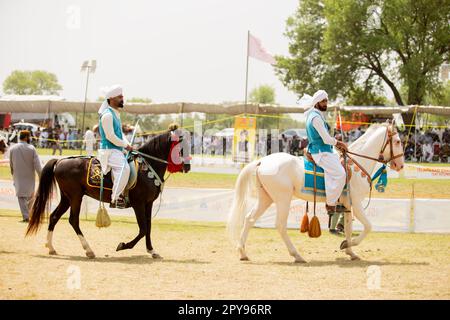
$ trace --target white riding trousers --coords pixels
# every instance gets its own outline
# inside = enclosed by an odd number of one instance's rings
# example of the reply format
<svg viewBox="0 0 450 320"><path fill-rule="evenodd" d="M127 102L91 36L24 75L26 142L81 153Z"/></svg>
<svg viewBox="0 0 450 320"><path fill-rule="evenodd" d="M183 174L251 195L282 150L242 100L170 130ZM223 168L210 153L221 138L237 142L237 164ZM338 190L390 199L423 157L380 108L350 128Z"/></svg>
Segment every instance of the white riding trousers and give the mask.
<svg viewBox="0 0 450 320"><path fill-rule="evenodd" d="M345 185L345 181L346 175L345 171L340 161L338 154L334 153L324 152L316 154L312 154L312 156L317 165L318 165L324 169L324 176L326 192L326 203L331 206L335 206L336 205Z"/></svg>

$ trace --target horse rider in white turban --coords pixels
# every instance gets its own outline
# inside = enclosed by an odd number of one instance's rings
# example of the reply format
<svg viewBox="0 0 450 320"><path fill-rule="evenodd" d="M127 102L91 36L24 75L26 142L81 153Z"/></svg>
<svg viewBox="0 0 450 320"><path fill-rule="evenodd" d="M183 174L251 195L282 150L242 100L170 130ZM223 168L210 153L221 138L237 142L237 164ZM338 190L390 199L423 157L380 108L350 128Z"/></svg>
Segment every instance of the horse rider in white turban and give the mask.
<svg viewBox="0 0 450 320"><path fill-rule="evenodd" d="M338 154L333 152L333 146L342 150L347 150L347 146L342 142L330 136L330 128L325 119L323 113L327 110L328 94L323 90L318 90L313 96L305 95L300 101L301 105L303 103L310 108L306 112L306 129L309 143L308 150L316 164L324 169L324 174L326 194L326 208L329 215L333 215L336 212L345 210L342 205L336 206L345 185L346 175L345 171L340 161Z"/></svg>
<svg viewBox="0 0 450 320"><path fill-rule="evenodd" d="M99 132L101 138L98 153L99 160L102 168L103 174L106 174L110 168L112 170L113 184L110 207L124 208L128 206L122 194L128 181L130 173L130 169L124 154L124 149L130 152L133 148L128 141L122 131L122 127L119 110L124 107L124 99L121 85L115 85L107 90L105 99L98 112L100 116L99 125Z"/></svg>

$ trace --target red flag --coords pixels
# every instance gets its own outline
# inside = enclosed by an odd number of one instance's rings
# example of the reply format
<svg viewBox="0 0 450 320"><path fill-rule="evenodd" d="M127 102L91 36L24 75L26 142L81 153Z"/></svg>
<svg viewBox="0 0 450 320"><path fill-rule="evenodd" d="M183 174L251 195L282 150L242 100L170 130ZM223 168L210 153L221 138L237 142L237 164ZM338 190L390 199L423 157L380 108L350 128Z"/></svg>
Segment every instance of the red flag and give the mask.
<svg viewBox="0 0 450 320"><path fill-rule="evenodd" d="M276 64L276 61L273 56L266 51L262 46L261 41L257 38L250 34L249 35L248 55L261 61L272 64Z"/></svg>

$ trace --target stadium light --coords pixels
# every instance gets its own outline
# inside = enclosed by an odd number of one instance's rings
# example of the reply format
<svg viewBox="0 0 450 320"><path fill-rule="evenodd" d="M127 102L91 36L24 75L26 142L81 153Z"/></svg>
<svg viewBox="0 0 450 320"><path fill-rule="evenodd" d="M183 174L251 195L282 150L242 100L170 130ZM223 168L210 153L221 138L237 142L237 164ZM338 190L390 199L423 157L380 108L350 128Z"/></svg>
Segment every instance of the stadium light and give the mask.
<svg viewBox="0 0 450 320"><path fill-rule="evenodd" d="M81 72L87 71L86 84L85 92L85 96L83 110L82 124L81 131L82 135L84 135L85 117L86 109L87 97L88 87L89 77L90 73L95 73L97 65L97 64L96 60L87 60L85 61L84 61L81 67ZM81 142L80 147L80 155L82 152L82 146L83 144Z"/></svg>

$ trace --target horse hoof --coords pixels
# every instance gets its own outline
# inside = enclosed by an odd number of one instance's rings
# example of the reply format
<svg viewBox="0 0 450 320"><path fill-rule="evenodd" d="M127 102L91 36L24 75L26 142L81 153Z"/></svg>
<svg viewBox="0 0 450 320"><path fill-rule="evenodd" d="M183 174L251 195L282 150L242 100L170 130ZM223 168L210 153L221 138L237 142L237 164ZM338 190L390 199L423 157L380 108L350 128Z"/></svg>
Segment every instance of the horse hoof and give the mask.
<svg viewBox="0 0 450 320"><path fill-rule="evenodd" d="M351 260L354 261L358 261L362 259L358 256L356 255L352 255L354 256L351 256Z"/></svg>
<svg viewBox="0 0 450 320"><path fill-rule="evenodd" d="M249 259L246 255L245 257L241 257L240 260L241 261L249 261Z"/></svg>
<svg viewBox="0 0 450 320"><path fill-rule="evenodd" d="M88 251L87 253L86 251L86 256L90 259L96 258L95 257L95 256L94 252L90 251Z"/></svg>
<svg viewBox="0 0 450 320"><path fill-rule="evenodd" d="M51 250L50 252L49 250L49 255L57 255L57 252L55 250Z"/></svg>
<svg viewBox="0 0 450 320"><path fill-rule="evenodd" d="M294 261L294 263L307 263L307 261L302 258L296 258Z"/></svg>
<svg viewBox="0 0 450 320"><path fill-rule="evenodd" d="M164 258L157 253L154 253L151 255L153 259L162 259Z"/></svg>
<svg viewBox="0 0 450 320"><path fill-rule="evenodd" d="M118 251L126 249L125 247L125 243L121 242L121 244L120 242L116 250L117 251Z"/></svg>
<svg viewBox="0 0 450 320"><path fill-rule="evenodd" d="M348 248L348 245L347 240L346 240L342 241L342 242L340 246L340 250L342 250Z"/></svg>

